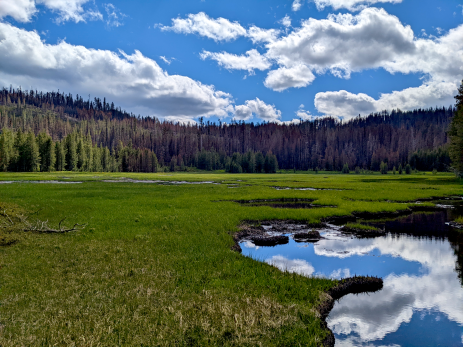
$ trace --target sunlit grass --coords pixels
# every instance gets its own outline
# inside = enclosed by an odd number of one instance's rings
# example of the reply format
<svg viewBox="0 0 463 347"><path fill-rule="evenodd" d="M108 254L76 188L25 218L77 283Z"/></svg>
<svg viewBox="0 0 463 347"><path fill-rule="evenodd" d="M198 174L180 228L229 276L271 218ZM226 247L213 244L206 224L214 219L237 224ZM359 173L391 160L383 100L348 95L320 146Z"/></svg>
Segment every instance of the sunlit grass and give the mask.
<svg viewBox="0 0 463 347"><path fill-rule="evenodd" d="M344 226L348 229L351 229L369 231L374 231L378 230L378 228L371 226L363 224L357 223L348 223Z"/></svg>

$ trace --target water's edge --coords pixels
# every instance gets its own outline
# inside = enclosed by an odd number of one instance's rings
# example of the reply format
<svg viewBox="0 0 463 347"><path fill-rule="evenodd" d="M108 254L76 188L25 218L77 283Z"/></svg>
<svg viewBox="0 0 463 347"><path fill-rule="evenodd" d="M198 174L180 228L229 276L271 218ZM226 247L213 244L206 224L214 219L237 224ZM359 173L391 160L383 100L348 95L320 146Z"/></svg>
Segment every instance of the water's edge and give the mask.
<svg viewBox="0 0 463 347"><path fill-rule="evenodd" d="M322 346L327 347L335 347L335 337L332 331L328 326L326 320L334 306L335 301L340 299L344 296L350 294L355 294L380 291L383 287L383 282L382 278L367 276L355 276L338 281L337 285L327 290L321 303L316 307L316 311L320 314L321 326L328 334L322 342ZM239 243L244 239L254 236L261 236L261 231L251 228L246 228L244 231L241 227L241 230L233 234L234 244L231 248L234 252L243 253ZM242 226L250 222L254 223L257 221L242 221L241 226ZM295 223L297 221L285 220L286 223ZM320 225L316 225L318 228Z"/></svg>
<svg viewBox="0 0 463 347"><path fill-rule="evenodd" d="M327 324L326 319L333 308L335 301L340 299L344 296L350 294L355 294L380 291L383 287L383 280L380 278L368 276L357 276L340 280L337 285L326 292L327 295L324 301L317 307L317 311L320 313L321 323L324 330L328 331L328 334L322 342L323 347L335 347L335 336Z"/></svg>

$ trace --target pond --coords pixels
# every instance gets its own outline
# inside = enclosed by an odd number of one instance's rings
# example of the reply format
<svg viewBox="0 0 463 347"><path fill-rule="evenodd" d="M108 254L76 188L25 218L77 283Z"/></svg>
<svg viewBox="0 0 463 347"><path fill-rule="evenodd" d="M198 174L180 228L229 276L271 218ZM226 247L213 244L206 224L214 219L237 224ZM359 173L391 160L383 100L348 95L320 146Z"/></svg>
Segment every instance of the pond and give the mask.
<svg viewBox="0 0 463 347"><path fill-rule="evenodd" d="M334 306L327 319L328 326L334 333L337 346L463 346L463 289L462 285L463 251L463 234L451 229L446 223L463 213L462 204L453 202L451 207L447 201L441 211L418 213L388 221L360 221L385 229L386 235L374 238L358 238L341 233L341 227L328 224L326 228L318 229L323 238L315 243L297 242L290 236L287 244L270 247L256 247L252 241L244 240L240 242L243 255L269 263L281 269L309 276L321 276L338 279L359 275L381 276L384 281L383 289L375 293L343 296Z"/></svg>

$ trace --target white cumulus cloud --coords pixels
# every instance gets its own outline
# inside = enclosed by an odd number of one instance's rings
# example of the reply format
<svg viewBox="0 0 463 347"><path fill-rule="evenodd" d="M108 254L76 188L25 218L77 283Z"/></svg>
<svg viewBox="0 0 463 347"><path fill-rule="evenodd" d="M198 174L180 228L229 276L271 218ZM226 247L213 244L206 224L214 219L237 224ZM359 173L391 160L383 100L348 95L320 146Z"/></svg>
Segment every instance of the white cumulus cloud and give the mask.
<svg viewBox="0 0 463 347"><path fill-rule="evenodd" d="M248 120L252 118L253 116L252 110L249 106L245 105L238 105L236 106L235 107L235 117L233 118L240 120Z"/></svg>
<svg viewBox="0 0 463 347"><path fill-rule="evenodd" d="M272 122L279 122L281 117L281 111L276 109L274 105L267 104L263 101L258 98L252 100L247 100L244 105L238 105L234 107L235 113L235 118L242 120L249 120L253 115L265 121Z"/></svg>
<svg viewBox="0 0 463 347"><path fill-rule="evenodd" d="M365 8L372 4L381 3L394 3L394 4L403 2L400 0L314 0L315 3L318 10L323 10L327 7L331 7L336 10L343 8L347 9L350 11L357 11Z"/></svg>
<svg viewBox="0 0 463 347"><path fill-rule="evenodd" d="M286 27L290 27L291 25L291 19L287 14L286 16L282 18L279 22L284 26Z"/></svg>
<svg viewBox="0 0 463 347"><path fill-rule="evenodd" d="M227 52L215 53L205 51L200 54L201 59L211 59L217 61L219 65L224 67L227 69L246 70L250 72L256 69L261 70L267 70L272 65L266 57L261 55L256 49L252 49L244 55L235 55Z"/></svg>
<svg viewBox="0 0 463 347"><path fill-rule="evenodd" d="M267 87L276 91L282 91L289 88L294 87L299 88L304 87L310 84L316 78L310 69L310 68L303 64L299 64L290 68L285 67L281 67L276 70L270 71L264 83L266 87Z"/></svg>
<svg viewBox="0 0 463 347"><path fill-rule="evenodd" d="M381 67L385 63L393 61L406 54L413 54L415 50L413 30L408 26L403 26L397 17L390 15L382 9L368 8L355 16L348 14L330 15L328 19L319 20L312 18L303 22L302 26L279 40L267 44L268 49L267 56L276 60L280 65L291 66L298 64L304 64L321 74L328 70L340 75L348 77L352 71L358 71L365 69Z"/></svg>
<svg viewBox="0 0 463 347"><path fill-rule="evenodd" d="M73 21L77 23L82 21L83 23L87 20L100 20L103 18L101 13L96 10L85 10L82 6L91 0L1 0L0 5L0 19L9 16L20 22L27 22L31 21L32 17L38 12L37 5L43 5L48 9L58 14L57 22Z"/></svg>
<svg viewBox="0 0 463 347"><path fill-rule="evenodd" d="M85 21L85 18L88 16L82 6L90 0L37 0L36 3L45 5L49 9L59 14L58 21L62 22L71 20L77 23L81 21ZM98 18L95 19L101 19L102 15L92 11L90 13L90 19Z"/></svg>
<svg viewBox="0 0 463 347"><path fill-rule="evenodd" d="M231 22L230 20L223 18L211 18L203 12L200 12L196 14L188 14L187 19L177 18L172 19L172 26L160 26L161 30L166 31L173 31L177 33L190 34L196 34L217 41L230 41L238 39L240 37L248 37L254 43L260 43L271 42L277 39L281 31L277 29L266 29L260 28L254 25L247 29L246 29L237 22Z"/></svg>
<svg viewBox="0 0 463 347"><path fill-rule="evenodd" d="M246 36L247 32L238 22L232 22L224 18L212 19L203 12L200 12L196 14L189 14L186 19L178 18L172 19L172 26L162 26L160 30L169 31L173 31L177 33L191 34L195 34L209 38L218 41L227 41L234 40L241 36Z"/></svg>
<svg viewBox="0 0 463 347"><path fill-rule="evenodd" d="M299 11L302 6L302 4L303 0L294 0L293 4L292 5L292 10L295 11Z"/></svg>
<svg viewBox="0 0 463 347"><path fill-rule="evenodd" d="M400 109L405 111L420 108L425 108L439 106L451 106L454 102L453 96L457 90L457 85L452 82L432 82L418 87L410 88L390 93L381 94L380 98L376 100L369 96L363 93L355 94L343 90L334 92L325 92L317 93L315 97L315 106L319 112L336 117L343 117L347 119L360 115L364 116L374 112L378 112L384 110Z"/></svg>
<svg viewBox="0 0 463 347"><path fill-rule="evenodd" d="M0 3L0 19L9 16L20 22L29 22L33 16L37 11L34 0L2 0Z"/></svg>
<svg viewBox="0 0 463 347"><path fill-rule="evenodd" d="M139 51L129 54L122 52L117 53L107 50L98 50L72 45L63 41L55 45L44 43L36 32L23 30L6 23L0 23L0 85L22 85L24 89L29 86L46 90L66 90L73 93L96 95L116 100L124 107L144 113L160 117L169 117L190 118L215 115L226 116L231 105L231 95L215 90L213 86L205 85L188 77L168 74L153 60L146 57Z"/></svg>
<svg viewBox="0 0 463 347"><path fill-rule="evenodd" d="M275 41L278 37L280 33L280 30L272 29L264 29L254 26L253 26L248 29L247 35L251 40L253 43L270 42Z"/></svg>

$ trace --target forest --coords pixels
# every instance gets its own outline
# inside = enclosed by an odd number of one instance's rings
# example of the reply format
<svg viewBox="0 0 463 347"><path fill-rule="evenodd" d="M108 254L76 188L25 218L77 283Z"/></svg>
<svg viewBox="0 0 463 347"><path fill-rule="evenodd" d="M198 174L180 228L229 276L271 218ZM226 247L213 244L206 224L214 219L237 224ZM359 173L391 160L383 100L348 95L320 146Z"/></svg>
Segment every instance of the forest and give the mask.
<svg viewBox="0 0 463 347"><path fill-rule="evenodd" d="M136 172L185 171L195 168L203 170L224 170L228 172L275 172L279 169L290 170L310 170L345 171L350 169L386 172L395 168L410 166L413 170L450 171L450 166L448 129L455 111L454 107L422 109L405 112L399 110L377 113L344 122L329 118L292 124L232 122L228 123L211 123L200 118L198 124L184 124L161 121L154 117L142 117L126 112L103 99L83 100L82 96L53 92L26 91L4 88L0 92L0 171L109 171Z"/></svg>

